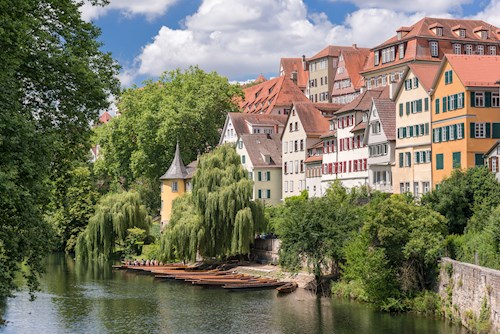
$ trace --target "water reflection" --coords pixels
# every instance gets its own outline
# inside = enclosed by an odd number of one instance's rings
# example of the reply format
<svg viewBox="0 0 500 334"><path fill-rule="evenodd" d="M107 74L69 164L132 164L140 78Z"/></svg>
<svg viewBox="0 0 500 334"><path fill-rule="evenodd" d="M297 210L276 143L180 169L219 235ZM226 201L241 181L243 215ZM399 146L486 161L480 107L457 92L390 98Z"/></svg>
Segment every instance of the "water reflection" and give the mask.
<svg viewBox="0 0 500 334"><path fill-rule="evenodd" d="M57 255L49 258L47 264L47 272L42 281L42 291L34 303L28 302L28 294L22 291L17 298L8 301L5 317L10 323L5 327L0 328L0 333L209 333L382 333L446 333L459 334L466 333L459 327L449 325L442 321L408 315L394 316L377 312L369 306L335 299L319 298L301 289L290 295L278 297L275 290L252 292L229 292L218 289L205 289L177 281L158 281L149 276L120 271L111 271L109 265L76 263L69 257Z"/></svg>

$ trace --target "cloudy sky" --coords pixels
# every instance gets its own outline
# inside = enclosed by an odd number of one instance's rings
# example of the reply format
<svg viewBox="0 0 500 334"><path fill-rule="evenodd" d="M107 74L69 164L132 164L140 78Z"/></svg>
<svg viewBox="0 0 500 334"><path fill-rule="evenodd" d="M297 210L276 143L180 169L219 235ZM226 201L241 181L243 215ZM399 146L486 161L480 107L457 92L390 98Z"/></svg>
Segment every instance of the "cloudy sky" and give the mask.
<svg viewBox="0 0 500 334"><path fill-rule="evenodd" d="M122 67L120 79L124 88L133 84L141 85L144 80L157 78L164 71L196 65L207 71L214 70L234 81L243 81L255 78L261 73L268 78L277 75L280 57L312 56L327 45L351 45L355 43L359 46L372 47L390 38L398 27L411 25L424 16L439 17L476 18L500 27L500 0L267 0L112 0L107 7L94 7L88 4L83 5L81 9L84 19L93 22L102 29L103 50L110 51Z"/></svg>

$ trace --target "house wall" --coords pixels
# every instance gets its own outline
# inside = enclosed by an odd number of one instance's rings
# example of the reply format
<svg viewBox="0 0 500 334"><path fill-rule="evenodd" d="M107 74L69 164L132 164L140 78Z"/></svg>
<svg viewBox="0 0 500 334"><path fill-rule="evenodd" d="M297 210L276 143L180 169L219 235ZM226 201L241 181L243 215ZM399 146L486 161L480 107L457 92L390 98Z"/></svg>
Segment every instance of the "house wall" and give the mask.
<svg viewBox="0 0 500 334"><path fill-rule="evenodd" d="M237 135L231 120L228 115L227 120L227 125L225 130L220 141L220 144L229 143L235 143L237 140Z"/></svg>
<svg viewBox="0 0 500 334"><path fill-rule="evenodd" d="M321 161L316 163L307 163L305 169L306 167L306 189L308 192L309 197L321 197L323 194L321 187ZM313 173L313 169L314 171L316 173Z"/></svg>
<svg viewBox="0 0 500 334"><path fill-rule="evenodd" d="M409 191L417 197L425 192L424 185L429 184L429 189L432 184L432 171L431 162L423 162L415 163L415 152L431 151L431 146L432 128L431 124L432 106L432 100L422 85L419 83L418 87L410 90L405 90L404 83L395 99L396 107L396 142L394 166L392 171L393 175L393 192L397 194L401 193L401 184L408 184ZM427 124L429 131L428 135L424 135L402 138L398 134L398 129L419 124ZM415 100L422 100L422 112L411 113L411 109L407 114L407 102L417 101ZM405 157L408 152L411 158L411 166L406 166L400 167L399 159L400 153ZM402 80L412 80L412 88L415 76L411 69ZM429 107L427 111L425 109L425 99L428 99ZM403 106L403 116L400 115L400 106ZM416 184L418 185L419 194L415 194ZM405 185L405 192L408 190Z"/></svg>
<svg viewBox="0 0 500 334"><path fill-rule="evenodd" d="M172 210L172 205L174 200L182 195L186 192L185 181L181 179L179 180L161 180L161 208L160 212L161 220L161 225L162 227L169 222ZM177 192L172 191L172 186L173 182L177 182Z"/></svg>
<svg viewBox="0 0 500 334"><path fill-rule="evenodd" d="M338 57L324 57L322 58L309 61L309 72L308 95L309 99L314 102L323 102L327 103L331 101L330 96L331 91L333 86L333 80L338 62ZM320 93L326 93L326 99L320 100ZM321 67L320 63L325 60L326 62L325 68L319 68ZM312 80L316 82L316 86L312 86L311 84ZM323 78L323 82L321 82L321 78ZM325 77L327 78L325 83Z"/></svg>

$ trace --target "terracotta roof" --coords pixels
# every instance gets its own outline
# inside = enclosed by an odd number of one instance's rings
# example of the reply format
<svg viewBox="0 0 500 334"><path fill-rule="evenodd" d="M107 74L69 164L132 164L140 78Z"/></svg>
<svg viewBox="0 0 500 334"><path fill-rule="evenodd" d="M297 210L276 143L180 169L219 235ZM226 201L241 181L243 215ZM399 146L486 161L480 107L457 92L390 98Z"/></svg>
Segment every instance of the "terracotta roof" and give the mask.
<svg viewBox="0 0 500 334"><path fill-rule="evenodd" d="M249 130L248 124L257 125L276 125L284 127L286 125L287 115L280 115L258 114L249 114L243 113L231 112L227 114L229 118L230 118L236 133L239 136L250 133L250 128Z"/></svg>
<svg viewBox="0 0 500 334"><path fill-rule="evenodd" d="M287 106L291 107L294 102L309 100L302 92L290 79L284 76L281 76L244 89L243 90L245 96L243 101L239 101L239 107L246 113L257 113L270 114L273 110L275 106Z"/></svg>
<svg viewBox="0 0 500 334"><path fill-rule="evenodd" d="M500 56L459 55L448 54L446 58L461 81L464 86L477 87L498 87L497 81L500 80Z"/></svg>
<svg viewBox="0 0 500 334"><path fill-rule="evenodd" d="M311 156L306 158L304 162L305 163L321 162L322 160L322 155L318 155L314 156Z"/></svg>
<svg viewBox="0 0 500 334"><path fill-rule="evenodd" d="M307 102L299 102L294 104L294 107L298 115L302 125L308 137L319 137L323 133L329 130L329 121L321 113L317 108L315 108L311 101L307 100Z"/></svg>
<svg viewBox="0 0 500 334"><path fill-rule="evenodd" d="M341 51L344 50L349 50L349 49L353 50L358 48L355 46L337 46L329 45L307 60L308 62L314 60L326 57L339 57Z"/></svg>
<svg viewBox="0 0 500 334"><path fill-rule="evenodd" d="M372 98L389 98L389 85L384 88L379 88L375 89L367 90L362 93L351 102L347 104L342 108L335 113L337 115L345 112L356 111L367 111L371 108Z"/></svg>
<svg viewBox="0 0 500 334"><path fill-rule="evenodd" d="M418 79L419 82L423 87L427 92L431 89L433 81L437 72L439 68L439 63L412 63L408 65L414 74Z"/></svg>
<svg viewBox="0 0 500 334"><path fill-rule="evenodd" d="M373 99L373 102L377 110L382 127L386 136L387 140L396 140L396 104L390 99Z"/></svg>
<svg viewBox="0 0 500 334"><path fill-rule="evenodd" d="M352 133L359 131L364 131L366 128L366 123L361 121L362 122L360 122L349 131Z"/></svg>
<svg viewBox="0 0 500 334"><path fill-rule="evenodd" d="M371 51L367 48L359 48L355 50L343 50L342 53L345 64L346 70L350 78L355 90L359 90L363 86L364 82L363 76L361 76L360 72L364 67ZM336 76L334 80L337 80Z"/></svg>
<svg viewBox="0 0 500 334"><path fill-rule="evenodd" d="M313 103L314 107L321 111L324 114L332 114L337 111L341 109L344 105L345 104L326 103Z"/></svg>
<svg viewBox="0 0 500 334"><path fill-rule="evenodd" d="M297 73L297 86L301 89L305 89L307 85L308 77L308 71L304 69L303 61L302 58L281 58L280 63L280 76L285 76L292 79L292 73L295 72Z"/></svg>
<svg viewBox="0 0 500 334"><path fill-rule="evenodd" d="M176 149L173 160L169 168L165 174L160 177L161 180L168 179L185 179L188 174L188 172L185 167L180 156L180 153L179 144L177 141Z"/></svg>
<svg viewBox="0 0 500 334"><path fill-rule="evenodd" d="M107 111L105 112L101 115L99 117L99 122L105 124L109 122L112 118L112 117Z"/></svg>
<svg viewBox="0 0 500 334"><path fill-rule="evenodd" d="M254 83L261 83L267 81L267 79L261 74L255 79Z"/></svg>
<svg viewBox="0 0 500 334"><path fill-rule="evenodd" d="M321 148L323 147L323 143L324 142L320 141L316 143L307 148L308 149Z"/></svg>
<svg viewBox="0 0 500 334"><path fill-rule="evenodd" d="M336 130L331 130L325 133L320 136L320 139L336 136Z"/></svg>
<svg viewBox="0 0 500 334"><path fill-rule="evenodd" d="M459 41L464 43L471 42L482 42L486 44L500 45L500 36L495 32L498 28L480 20L473 20L451 19L425 17L417 22L409 28L408 32L399 41L396 34L383 43L373 48L362 72L364 73L418 60L419 61L439 61L446 54L453 53L452 41ZM400 60L398 47L396 50L395 60L384 64L374 65L374 51L378 51L388 46L401 44L402 42L406 42L404 57ZM439 41L439 52L438 57L432 57L430 51L429 40ZM489 32L487 39L482 39L472 31L481 26L486 28ZM440 36L435 35L431 28L435 24L442 25L444 35ZM458 25L466 30L466 37L459 37L455 31Z"/></svg>
<svg viewBox="0 0 500 334"><path fill-rule="evenodd" d="M282 167L281 152L281 143L279 135L260 134L246 134L241 136L243 142L246 150L248 152L249 158L252 163L253 167L280 168ZM269 162L266 161L266 155L270 158Z"/></svg>

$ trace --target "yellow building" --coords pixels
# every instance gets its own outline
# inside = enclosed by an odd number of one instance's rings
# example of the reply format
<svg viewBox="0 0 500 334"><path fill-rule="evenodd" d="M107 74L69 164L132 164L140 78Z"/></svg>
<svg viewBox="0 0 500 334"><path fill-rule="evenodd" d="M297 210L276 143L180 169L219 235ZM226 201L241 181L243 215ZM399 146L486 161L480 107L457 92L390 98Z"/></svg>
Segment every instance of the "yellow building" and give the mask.
<svg viewBox="0 0 500 334"><path fill-rule="evenodd" d="M460 55L453 55L449 54L444 57L433 83L432 89L432 179L434 187L451 174L453 169L464 169L484 165L484 155L500 137L500 99L499 95L500 75L500 56Z"/></svg>
<svg viewBox="0 0 500 334"><path fill-rule="evenodd" d="M431 118L431 100L428 93L439 66L438 64L410 63L405 71L395 91L394 97L396 105L396 135L395 164L392 169L393 181L393 192L397 194L401 193L410 192L417 198L431 190L431 132L430 128Z"/></svg>
<svg viewBox="0 0 500 334"><path fill-rule="evenodd" d="M160 177L161 183L161 208L160 212L161 220L161 230L169 222L172 209L172 204L175 199L181 196L186 192L191 191L191 180L196 168L196 161L185 167L180 156L179 145L177 142L174 158L169 168L165 174Z"/></svg>

